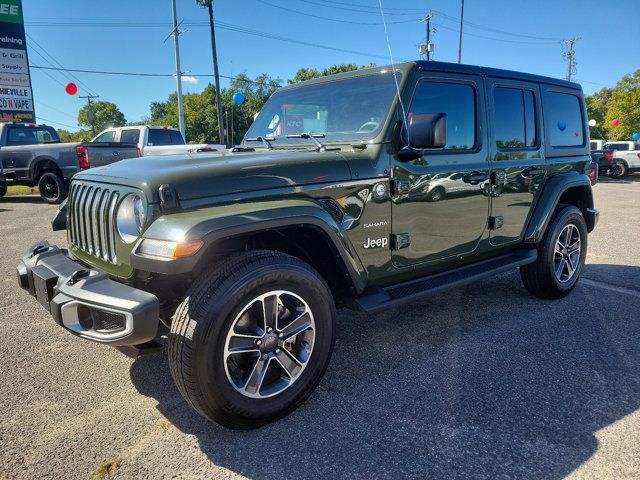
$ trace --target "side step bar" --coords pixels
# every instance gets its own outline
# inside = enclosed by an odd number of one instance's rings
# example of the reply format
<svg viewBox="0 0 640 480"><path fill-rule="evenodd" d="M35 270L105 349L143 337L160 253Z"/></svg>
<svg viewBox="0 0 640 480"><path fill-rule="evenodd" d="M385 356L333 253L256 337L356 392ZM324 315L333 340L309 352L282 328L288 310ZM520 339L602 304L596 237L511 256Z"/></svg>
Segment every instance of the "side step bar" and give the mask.
<svg viewBox="0 0 640 480"><path fill-rule="evenodd" d="M434 293L476 282L481 279L501 273L534 262L537 258L537 249L521 249L512 253L485 260L444 272L427 276L388 287L379 287L365 291L363 295L355 299L355 307L368 313L375 313L385 309L416 300Z"/></svg>

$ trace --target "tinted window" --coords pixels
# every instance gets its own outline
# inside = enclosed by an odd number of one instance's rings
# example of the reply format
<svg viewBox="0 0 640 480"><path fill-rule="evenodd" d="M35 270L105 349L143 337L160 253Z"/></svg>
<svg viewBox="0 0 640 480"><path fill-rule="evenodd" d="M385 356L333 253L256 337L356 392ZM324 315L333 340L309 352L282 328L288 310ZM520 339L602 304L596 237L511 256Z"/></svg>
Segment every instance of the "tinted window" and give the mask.
<svg viewBox="0 0 640 480"><path fill-rule="evenodd" d="M133 144L137 144L139 139L140 131L136 129L121 130L120 141L122 143Z"/></svg>
<svg viewBox="0 0 640 480"><path fill-rule="evenodd" d="M107 143L114 142L115 140L115 131L111 130L113 131L108 131L101 134L92 141L95 143Z"/></svg>
<svg viewBox="0 0 640 480"><path fill-rule="evenodd" d="M495 89L494 97L495 119L495 131L496 145L500 148L518 148L535 147L537 142L535 111L533 91L500 87Z"/></svg>
<svg viewBox="0 0 640 480"><path fill-rule="evenodd" d="M408 115L430 113L447 113L447 136L445 149L470 149L474 148L476 131L475 122L475 95L474 90L470 85L451 83L421 82L417 86Z"/></svg>
<svg viewBox="0 0 640 480"><path fill-rule="evenodd" d="M584 144L583 124L581 107L579 98L574 95L555 92L549 92L546 99L545 106L545 118L549 123L548 127L549 135L549 142L553 147L572 146L578 146Z"/></svg>
<svg viewBox="0 0 640 480"><path fill-rule="evenodd" d="M184 144L184 141L182 135L179 131L175 130L171 130L171 140L173 145L180 145Z"/></svg>
<svg viewBox="0 0 640 480"><path fill-rule="evenodd" d="M51 127L36 127L16 126L12 126L8 128L7 141L7 145L27 145L59 142L59 138L56 131Z"/></svg>
<svg viewBox="0 0 640 480"><path fill-rule="evenodd" d="M628 151L629 149L629 144L625 143L609 143L604 146L604 150Z"/></svg>
<svg viewBox="0 0 640 480"><path fill-rule="evenodd" d="M172 145L171 130L154 128L155 129L149 129L148 141L148 145L156 146L165 145Z"/></svg>
<svg viewBox="0 0 640 480"><path fill-rule="evenodd" d="M597 150L597 142L591 141L590 144L590 149L593 150Z"/></svg>

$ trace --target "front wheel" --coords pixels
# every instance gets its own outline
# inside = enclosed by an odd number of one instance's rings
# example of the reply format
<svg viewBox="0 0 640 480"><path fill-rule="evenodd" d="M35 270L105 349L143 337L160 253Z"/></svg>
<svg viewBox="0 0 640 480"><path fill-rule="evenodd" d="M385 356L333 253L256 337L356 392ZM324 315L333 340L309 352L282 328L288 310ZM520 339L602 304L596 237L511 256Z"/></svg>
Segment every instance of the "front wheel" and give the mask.
<svg viewBox="0 0 640 480"><path fill-rule="evenodd" d="M38 182L38 186L41 198L48 203L53 204L59 204L66 198L68 189L66 181L58 174L52 171L48 171L43 173L39 178Z"/></svg>
<svg viewBox="0 0 640 480"><path fill-rule="evenodd" d="M287 415L304 402L321 380L332 353L335 310L332 295L323 278L311 267L297 258L271 251L253 251L235 255L223 261L219 266L195 281L173 318L168 349L172 375L182 395L203 416L227 427L237 429L255 428Z"/></svg>
<svg viewBox="0 0 640 480"><path fill-rule="evenodd" d="M568 206L558 211L548 227L538 247L538 257L536 261L520 268L520 273L524 285L530 293L541 298L556 299L566 296L575 286L583 269L586 257L587 243L587 226L581 211L574 206Z"/></svg>
<svg viewBox="0 0 640 480"><path fill-rule="evenodd" d="M0 183L0 198L4 197L6 194L8 190L8 187L6 183Z"/></svg>

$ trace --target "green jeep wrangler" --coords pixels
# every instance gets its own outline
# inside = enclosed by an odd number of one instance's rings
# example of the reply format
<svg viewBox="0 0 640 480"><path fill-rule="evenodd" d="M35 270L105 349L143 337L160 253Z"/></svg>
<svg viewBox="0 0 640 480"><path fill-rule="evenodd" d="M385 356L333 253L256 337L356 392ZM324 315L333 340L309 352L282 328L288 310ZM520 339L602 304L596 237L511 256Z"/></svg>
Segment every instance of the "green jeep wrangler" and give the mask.
<svg viewBox="0 0 640 480"><path fill-rule="evenodd" d="M228 153L136 158L82 172L73 177L67 206L55 223L67 228L68 251L42 241L32 246L17 267L19 285L37 298L60 326L80 337L116 347L131 356L159 349L158 338L166 335L172 375L182 395L202 416L231 428L253 428L280 418L298 407L318 385L332 354L336 308L347 307L370 313L420 300L427 295L518 267L526 290L542 298L562 298L575 287L585 262L588 235L597 223L589 175L591 166L585 103L580 85L551 78L473 66L433 62L412 62L334 75L281 88L269 99L240 145Z"/></svg>

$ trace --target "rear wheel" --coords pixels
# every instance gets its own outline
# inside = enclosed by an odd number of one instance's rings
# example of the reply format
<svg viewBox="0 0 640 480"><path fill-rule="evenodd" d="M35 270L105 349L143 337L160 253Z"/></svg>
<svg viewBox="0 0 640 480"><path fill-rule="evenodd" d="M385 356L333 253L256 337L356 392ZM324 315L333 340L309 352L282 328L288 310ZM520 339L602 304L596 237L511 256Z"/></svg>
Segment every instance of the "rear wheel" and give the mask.
<svg viewBox="0 0 640 480"><path fill-rule="evenodd" d="M584 267L587 245L587 227L581 211L576 206L568 206L557 212L538 247L538 258L534 263L526 265L520 268L521 278L528 291L538 297L553 299L561 298L567 295L575 286Z"/></svg>
<svg viewBox="0 0 640 480"><path fill-rule="evenodd" d="M230 428L243 429L256 428L288 414L304 402L318 384L328 364L333 346L334 304L332 295L322 277L307 264L296 258L276 252L255 251L242 253L223 261L218 267L195 282L173 317L169 343L169 357L172 375L182 395L197 411L207 418Z"/></svg>
<svg viewBox="0 0 640 480"><path fill-rule="evenodd" d="M615 179L619 179L625 177L628 173L628 167L624 161L617 160L612 166L609 172L609 177Z"/></svg>
<svg viewBox="0 0 640 480"><path fill-rule="evenodd" d="M7 190L8 192L8 187L6 183L0 183L0 198L7 194Z"/></svg>
<svg viewBox="0 0 640 480"><path fill-rule="evenodd" d="M68 187L66 182L58 173L51 171L47 171L40 176L38 182L38 186L41 198L48 203L55 204L60 204L67 196Z"/></svg>

